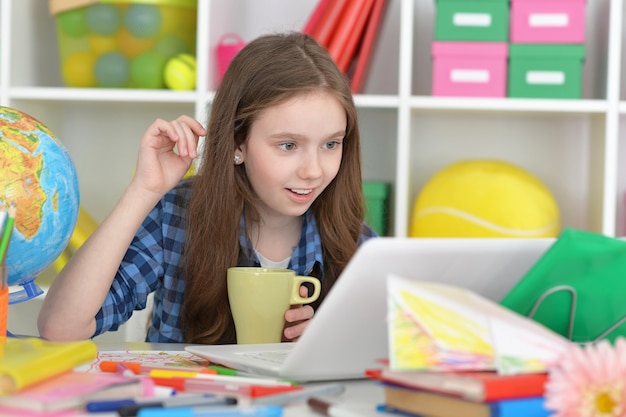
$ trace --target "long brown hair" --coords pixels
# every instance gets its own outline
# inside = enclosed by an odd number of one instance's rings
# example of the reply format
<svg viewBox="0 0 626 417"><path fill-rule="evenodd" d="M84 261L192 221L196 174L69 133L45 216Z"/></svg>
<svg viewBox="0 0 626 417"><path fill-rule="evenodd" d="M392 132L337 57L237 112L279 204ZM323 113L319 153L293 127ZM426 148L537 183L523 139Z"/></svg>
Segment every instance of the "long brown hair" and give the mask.
<svg viewBox="0 0 626 417"><path fill-rule="evenodd" d="M261 111L298 95L320 90L334 95L344 107L347 119L341 166L336 177L311 206L318 225L323 249L324 265L321 301L356 250L364 214L360 157L361 152L356 110L348 82L324 49L309 36L296 32L261 36L251 42L234 58L217 90L211 107L206 140L202 154L202 164L193 181L191 198L189 202L183 272L185 279L185 296L182 308L182 326L185 342L213 344L236 343L236 338L227 296L226 269L237 264L240 248L239 241L240 219L244 210L247 223L258 222L259 216L254 207L254 194L243 167L234 165L233 161L235 150L247 140L252 125Z"/></svg>

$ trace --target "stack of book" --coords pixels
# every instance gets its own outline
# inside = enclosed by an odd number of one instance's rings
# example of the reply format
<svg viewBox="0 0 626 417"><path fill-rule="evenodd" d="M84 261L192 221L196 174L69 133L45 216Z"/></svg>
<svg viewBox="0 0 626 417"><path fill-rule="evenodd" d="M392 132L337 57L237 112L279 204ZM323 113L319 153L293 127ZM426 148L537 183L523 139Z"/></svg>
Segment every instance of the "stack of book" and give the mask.
<svg viewBox="0 0 626 417"><path fill-rule="evenodd" d="M433 417L548 417L551 413L545 407L545 386L548 380L550 368L572 344L569 340L526 317L512 311L487 298L462 287L432 282L412 280L390 273L387 278L388 306L389 358L381 358L384 365L381 369L367 371L366 375L382 382L384 394L384 408L409 414Z"/></svg>
<svg viewBox="0 0 626 417"><path fill-rule="evenodd" d="M70 342L54 342L34 337L16 338L11 337L6 339L4 354L0 359L0 416L21 415L29 411L34 415L71 410L81 406L87 401L95 398L99 399L143 395L154 387L138 379L112 374L93 374L75 372L74 368L97 359L97 349L95 343L89 340Z"/></svg>
<svg viewBox="0 0 626 417"><path fill-rule="evenodd" d="M387 0L320 0L304 27L303 32L310 35L321 45L325 47L340 69L350 80L353 93L360 93L363 85L371 55L383 17Z"/></svg>
<svg viewBox="0 0 626 417"><path fill-rule="evenodd" d="M551 414L544 406L545 384L548 378L548 373L537 373L504 375L491 371L448 371L444 372L426 371L395 371L387 367L380 369L372 369L367 372L368 377L381 381L384 393L385 402L382 407L384 410L412 415L435 417L546 417Z"/></svg>
<svg viewBox="0 0 626 417"><path fill-rule="evenodd" d="M282 412L279 406L304 391L303 387L289 381L261 377L212 364L208 361L185 352L139 351L98 352L96 344L90 340L67 342L55 342L35 337L14 338L10 336L6 343L4 356L0 358L0 416L57 417L72 417L99 412L115 412L122 417L134 417L146 408L173 408L172 412L188 413L190 408L199 410L206 406L212 406L230 415L239 415L235 409L239 403L259 413Z"/></svg>
<svg viewBox="0 0 626 417"><path fill-rule="evenodd" d="M34 337L16 338L11 337L6 340L4 354L0 359L0 398L8 394L12 394L41 382L69 371L78 366L95 359L97 355L97 348L94 342L89 340L72 342L54 342Z"/></svg>

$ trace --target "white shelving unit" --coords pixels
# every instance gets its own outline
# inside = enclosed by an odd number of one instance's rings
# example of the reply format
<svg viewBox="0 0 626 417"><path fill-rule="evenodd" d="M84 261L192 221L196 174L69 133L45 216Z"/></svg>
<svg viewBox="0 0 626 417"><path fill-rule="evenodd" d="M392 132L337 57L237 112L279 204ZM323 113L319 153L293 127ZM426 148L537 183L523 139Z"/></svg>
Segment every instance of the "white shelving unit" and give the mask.
<svg viewBox="0 0 626 417"><path fill-rule="evenodd" d="M625 182L619 182L618 156L620 101L620 68L622 60L622 0L587 1L587 24L586 59L584 65L583 96L581 100L466 99L429 97L432 72L430 68L429 49L433 31L434 1L420 0L402 3L407 9L414 5L413 15L412 84L408 106L410 114L410 134L398 138L398 143L409 142L397 158L409 159L398 163L396 206L396 232L400 234L408 229L413 200L430 176L448 164L464 158L499 158L518 164L537 176L552 190L561 209L562 225L614 235L623 235L623 207L620 196L624 193ZM404 175L408 185L404 190L398 186Z"/></svg>
<svg viewBox="0 0 626 417"><path fill-rule="evenodd" d="M391 234L402 237L408 234L413 203L420 190L432 175L450 163L467 158L499 158L520 165L544 181L554 194L561 209L561 225L617 236L624 235L626 213L623 201L626 185L626 139L626 83L622 82L624 21L623 0L588 0L586 55L583 74L583 98L579 100L485 99L436 98L430 96L431 72L430 45L432 41L435 7L435 0L390 0L363 94L356 95L362 135L364 179L392 182L391 210L392 214ZM138 142L146 127L157 117L172 119L183 113L194 115L205 122L216 81L215 48L223 33L235 32L248 41L262 33L302 29L318 0L198 0L197 90L192 92L64 88L61 81L54 19L48 13L47 2L40 0L1 0L0 5L0 105L18 108L37 117L51 128L70 151L78 170L82 205L98 220L102 219L115 203L128 181L134 167Z"/></svg>

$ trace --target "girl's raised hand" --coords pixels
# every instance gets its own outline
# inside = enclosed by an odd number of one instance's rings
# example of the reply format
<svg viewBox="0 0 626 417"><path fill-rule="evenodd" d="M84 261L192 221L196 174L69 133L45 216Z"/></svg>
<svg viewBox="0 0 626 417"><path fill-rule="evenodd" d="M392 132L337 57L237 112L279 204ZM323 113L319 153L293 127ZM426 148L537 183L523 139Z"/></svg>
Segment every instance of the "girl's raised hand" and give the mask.
<svg viewBox="0 0 626 417"><path fill-rule="evenodd" d="M150 192L163 195L177 184L184 176L197 154L199 138L206 135L206 131L198 121L186 115L183 115L172 121L166 121L162 119L157 119L148 127L141 140L135 176L133 180L137 185Z"/></svg>

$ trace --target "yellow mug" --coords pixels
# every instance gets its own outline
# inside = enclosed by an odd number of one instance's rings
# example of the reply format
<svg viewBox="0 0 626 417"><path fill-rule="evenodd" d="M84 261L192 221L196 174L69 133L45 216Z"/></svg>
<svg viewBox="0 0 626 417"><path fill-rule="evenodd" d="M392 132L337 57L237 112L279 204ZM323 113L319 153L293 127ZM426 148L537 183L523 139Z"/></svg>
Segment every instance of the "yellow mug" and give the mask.
<svg viewBox="0 0 626 417"><path fill-rule="evenodd" d="M230 306L234 321L238 344L266 343L280 343L285 323L284 315L291 305L312 303L319 298L321 285L317 278L297 275L294 270L275 268L251 267L230 267L227 272L227 287ZM311 283L315 289L310 297L301 297L299 292L300 286L304 283Z"/></svg>

